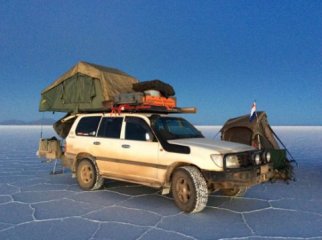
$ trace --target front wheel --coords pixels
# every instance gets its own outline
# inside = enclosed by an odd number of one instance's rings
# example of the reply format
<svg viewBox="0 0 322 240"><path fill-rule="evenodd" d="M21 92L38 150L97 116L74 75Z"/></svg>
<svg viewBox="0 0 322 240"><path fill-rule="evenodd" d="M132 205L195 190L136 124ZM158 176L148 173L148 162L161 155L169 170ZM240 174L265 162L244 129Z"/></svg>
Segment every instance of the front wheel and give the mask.
<svg viewBox="0 0 322 240"><path fill-rule="evenodd" d="M208 199L208 191L206 182L200 171L196 167L190 166L185 166L177 169L174 173L172 180L172 194L175 202L178 207L185 212L189 213L193 213L202 211L206 206Z"/></svg>
<svg viewBox="0 0 322 240"><path fill-rule="evenodd" d="M87 159L82 159L84 160L81 160L77 167L76 178L77 176L77 181L81 189L86 190L95 190L101 188L103 184L103 180L101 176L99 175L97 170L95 166L91 161Z"/></svg>

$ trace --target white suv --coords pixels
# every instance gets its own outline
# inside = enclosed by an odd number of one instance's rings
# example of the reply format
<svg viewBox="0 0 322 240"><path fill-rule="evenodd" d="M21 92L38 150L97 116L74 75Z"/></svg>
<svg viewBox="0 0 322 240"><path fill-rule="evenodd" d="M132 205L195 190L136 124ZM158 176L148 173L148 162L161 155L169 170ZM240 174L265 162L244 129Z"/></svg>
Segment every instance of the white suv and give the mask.
<svg viewBox="0 0 322 240"><path fill-rule="evenodd" d="M268 181L274 175L270 153L257 150L249 146L235 143L205 139L200 132L186 120L180 117L167 115L136 113L94 113L92 114L78 114L73 124L66 139L63 161L64 165L70 168L77 178L78 183L83 190L98 190L102 185L105 178L131 182L162 189L162 194L167 194L171 192L177 207L186 212L198 212L204 209L207 203L209 193L219 190L228 195L235 195L252 185Z"/></svg>

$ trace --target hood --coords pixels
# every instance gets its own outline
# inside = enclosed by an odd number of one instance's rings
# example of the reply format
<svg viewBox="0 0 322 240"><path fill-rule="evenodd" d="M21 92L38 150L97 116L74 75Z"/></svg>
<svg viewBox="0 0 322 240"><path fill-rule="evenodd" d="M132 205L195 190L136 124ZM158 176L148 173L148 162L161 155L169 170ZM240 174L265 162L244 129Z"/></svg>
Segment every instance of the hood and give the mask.
<svg viewBox="0 0 322 240"><path fill-rule="evenodd" d="M254 150L256 149L252 147L247 145L236 143L224 141L220 141L203 138L190 138L186 139L182 139L172 140L167 141L172 144L176 144L180 145L187 146L193 149L194 148L202 149L210 151L215 154L215 153L219 154L223 154L237 152L241 152Z"/></svg>

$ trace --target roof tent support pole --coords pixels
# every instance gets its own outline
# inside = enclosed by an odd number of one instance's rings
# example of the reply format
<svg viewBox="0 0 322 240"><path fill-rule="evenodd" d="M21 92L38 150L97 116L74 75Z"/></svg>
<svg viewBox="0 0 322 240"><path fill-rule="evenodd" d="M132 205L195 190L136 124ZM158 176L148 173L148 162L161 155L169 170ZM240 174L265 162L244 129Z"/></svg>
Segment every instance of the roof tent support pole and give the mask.
<svg viewBox="0 0 322 240"><path fill-rule="evenodd" d="M216 139L216 138L220 132L220 129L212 138L212 139Z"/></svg>
<svg viewBox="0 0 322 240"><path fill-rule="evenodd" d="M257 135L259 146L259 150L261 150L261 148L260 135L258 133Z"/></svg>
<svg viewBox="0 0 322 240"><path fill-rule="evenodd" d="M40 138L42 139L43 137L43 128L44 116L44 112L42 112L41 126Z"/></svg>
<svg viewBox="0 0 322 240"><path fill-rule="evenodd" d="M260 140L260 136L261 135L257 134L258 142L259 150L263 149L262 148L262 145ZM255 110L256 120L257 127L259 130L259 124L257 112Z"/></svg>

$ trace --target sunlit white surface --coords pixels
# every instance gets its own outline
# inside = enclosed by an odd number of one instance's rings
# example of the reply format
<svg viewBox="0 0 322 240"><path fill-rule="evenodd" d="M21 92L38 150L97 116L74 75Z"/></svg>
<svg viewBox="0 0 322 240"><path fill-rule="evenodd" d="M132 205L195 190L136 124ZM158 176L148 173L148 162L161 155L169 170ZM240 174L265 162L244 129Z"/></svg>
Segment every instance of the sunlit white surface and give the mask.
<svg viewBox="0 0 322 240"><path fill-rule="evenodd" d="M195 215L184 214L176 208L171 198L160 195L158 190L137 185L107 180L102 191L88 192L81 191L69 172L58 175L50 175L53 164L42 163L35 155L41 133L46 138L54 135L52 128L35 126L0 126L0 239L154 239L311 239L322 239L322 127L272 127L300 165L296 170L297 181L287 184L283 182L262 184L249 189L244 197L236 198L225 197L218 194L212 194L204 211ZM214 138L221 126L197 126L207 138Z"/></svg>

